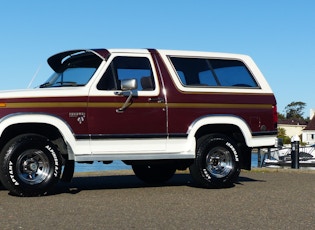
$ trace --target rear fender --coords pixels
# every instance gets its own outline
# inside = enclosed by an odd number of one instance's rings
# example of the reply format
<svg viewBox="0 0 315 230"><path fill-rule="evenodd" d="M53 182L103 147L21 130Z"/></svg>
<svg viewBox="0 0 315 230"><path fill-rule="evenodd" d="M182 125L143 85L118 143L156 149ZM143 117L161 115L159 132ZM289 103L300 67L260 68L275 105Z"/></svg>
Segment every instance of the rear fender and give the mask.
<svg viewBox="0 0 315 230"><path fill-rule="evenodd" d="M187 132L188 134L188 139L190 143L194 141L195 141L195 136L199 129L207 125L233 125L239 128L245 140L246 145L250 147L253 145L253 141L252 136L250 129L246 123L243 119L235 116L225 115L208 115L210 116L206 116L199 118L192 123L189 128Z"/></svg>

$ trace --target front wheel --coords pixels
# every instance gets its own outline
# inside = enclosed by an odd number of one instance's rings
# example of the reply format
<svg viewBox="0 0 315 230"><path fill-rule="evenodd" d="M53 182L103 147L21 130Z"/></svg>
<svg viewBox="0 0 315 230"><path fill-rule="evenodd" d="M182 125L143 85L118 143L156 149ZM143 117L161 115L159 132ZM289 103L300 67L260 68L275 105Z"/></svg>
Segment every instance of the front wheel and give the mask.
<svg viewBox="0 0 315 230"><path fill-rule="evenodd" d="M240 170L239 158L238 149L236 145L231 139L224 135L218 134L212 134L201 138L197 141L197 145L196 156L194 163L190 167L190 172L194 180L200 185L207 188L214 187L227 187L232 185L234 181L236 181L239 174Z"/></svg>
<svg viewBox="0 0 315 230"><path fill-rule="evenodd" d="M26 134L15 137L7 143L0 154L0 160L1 164L0 169L0 178L4 187L6 187L12 194L20 196L36 196L45 194L55 183L57 183L60 177L62 162L60 154L54 145L46 138L42 136L34 134Z"/></svg>

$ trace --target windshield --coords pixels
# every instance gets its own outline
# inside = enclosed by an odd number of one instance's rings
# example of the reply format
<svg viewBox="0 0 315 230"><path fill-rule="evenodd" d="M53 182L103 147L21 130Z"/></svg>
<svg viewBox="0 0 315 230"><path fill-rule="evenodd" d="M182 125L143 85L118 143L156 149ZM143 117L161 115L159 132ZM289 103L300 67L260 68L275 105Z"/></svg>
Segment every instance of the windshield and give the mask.
<svg viewBox="0 0 315 230"><path fill-rule="evenodd" d="M60 68L54 73L51 76L44 84L40 85L40 88L57 87L85 86L89 81L96 71L102 61L100 58L94 55L89 54L81 54L69 57L68 59L64 60Z"/></svg>
<svg viewBox="0 0 315 230"><path fill-rule="evenodd" d="M97 68L83 68L77 67L79 68L69 68L64 71L65 72L57 73L53 73L46 83L45 83L40 86L41 88L48 87L52 87L73 86L82 86L86 85L95 72Z"/></svg>

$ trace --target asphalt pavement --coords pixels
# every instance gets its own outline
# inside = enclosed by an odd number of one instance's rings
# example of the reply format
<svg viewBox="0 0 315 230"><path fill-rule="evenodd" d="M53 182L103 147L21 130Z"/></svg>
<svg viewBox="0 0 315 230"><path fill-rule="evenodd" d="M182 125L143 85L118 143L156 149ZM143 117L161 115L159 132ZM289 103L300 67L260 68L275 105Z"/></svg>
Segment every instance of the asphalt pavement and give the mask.
<svg viewBox="0 0 315 230"><path fill-rule="evenodd" d="M315 229L315 170L283 170L256 169L252 171L241 171L240 180L233 187L221 189L204 189L196 187L187 172L178 173L168 182L161 186L148 186L136 178L130 170L89 173L78 173L71 183L59 183L51 193L42 197L16 197L9 194L7 190L0 186L0 229L131 229L295 229Z"/></svg>

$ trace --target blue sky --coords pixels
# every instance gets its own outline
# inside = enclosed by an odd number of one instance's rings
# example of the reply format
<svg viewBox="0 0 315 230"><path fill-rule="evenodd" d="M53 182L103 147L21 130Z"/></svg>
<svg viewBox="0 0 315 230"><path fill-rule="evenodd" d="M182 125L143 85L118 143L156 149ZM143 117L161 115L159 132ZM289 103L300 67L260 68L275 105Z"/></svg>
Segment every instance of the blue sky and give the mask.
<svg viewBox="0 0 315 230"><path fill-rule="evenodd" d="M293 101L301 101L307 104L304 115L309 117L309 108L315 108L315 92L314 88L315 64L315 0L256 0L198 0L191 1L185 0L166 0L154 1L134 0L108 1L94 0L84 1L66 0L42 1L38 0L28 1L1 1L0 14L0 45L1 49L0 62L1 69L0 76L1 81L0 90L27 88L35 74L36 76L30 87L35 87L46 80L52 72L48 66L46 61L49 56L65 50L81 48L154 48L224 52L248 54L252 57L263 73L271 86L277 98L279 112L284 113L284 107Z"/></svg>

